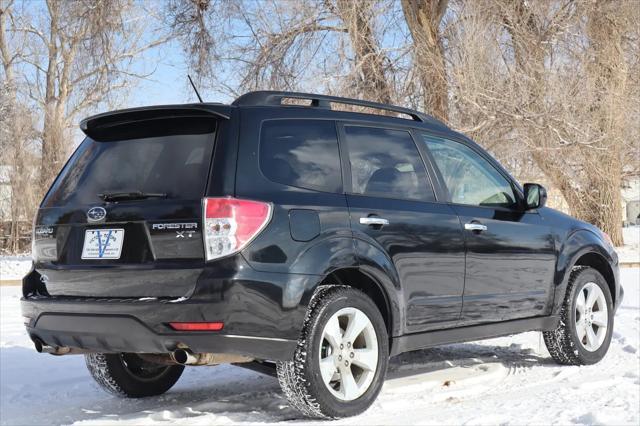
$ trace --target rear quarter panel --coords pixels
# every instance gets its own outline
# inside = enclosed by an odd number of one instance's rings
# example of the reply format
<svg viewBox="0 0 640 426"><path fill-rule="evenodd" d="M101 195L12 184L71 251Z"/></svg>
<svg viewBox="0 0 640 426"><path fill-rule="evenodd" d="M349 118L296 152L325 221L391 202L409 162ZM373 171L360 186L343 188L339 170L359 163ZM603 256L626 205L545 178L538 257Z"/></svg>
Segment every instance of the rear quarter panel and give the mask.
<svg viewBox="0 0 640 426"><path fill-rule="evenodd" d="M269 201L273 204L273 216L268 226L242 253L250 266L257 271L272 273L286 273L292 276L282 294L296 295L299 304L306 306L317 285L330 273L341 268L358 267L381 285L387 294L395 325L402 323L398 301L399 285L396 272L388 257L376 247L365 247L367 243L353 240L346 197L343 193L328 193L285 185L268 180L260 170L259 157L260 130L263 121L273 119L301 119L336 120L336 112L317 110L310 111L303 108L272 108L249 107L241 109L242 124L239 135L238 158L235 195L240 198ZM300 281L294 278L301 275L314 276L316 279ZM305 282L306 288L289 288ZM289 296L287 303L292 304L293 300ZM356 250L355 243L363 246ZM357 253L367 253L358 257Z"/></svg>
<svg viewBox="0 0 640 426"><path fill-rule="evenodd" d="M264 120L281 119L318 118L296 109L277 108L275 112L270 108L251 107L240 109L242 124L239 133L238 156L236 176L235 195L240 198L266 201L273 204L272 218L269 224L242 253L251 267L257 271L272 273L282 273L316 275L318 280L336 268L355 264L355 258L351 236L346 198L342 193L328 193L290 186L271 181L264 176L260 168L259 157L260 130ZM303 293L307 293L313 289L304 289Z"/></svg>

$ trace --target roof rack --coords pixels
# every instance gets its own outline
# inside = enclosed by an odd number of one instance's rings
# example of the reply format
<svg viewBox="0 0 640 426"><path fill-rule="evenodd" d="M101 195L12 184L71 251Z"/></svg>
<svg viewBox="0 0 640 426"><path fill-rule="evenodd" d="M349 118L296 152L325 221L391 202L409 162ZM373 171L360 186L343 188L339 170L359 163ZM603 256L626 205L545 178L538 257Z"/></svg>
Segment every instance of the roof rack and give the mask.
<svg viewBox="0 0 640 426"><path fill-rule="evenodd" d="M325 95L297 92L275 91L253 91L245 94L237 98L232 104L238 106L279 106L286 105L282 103L283 99L294 99L309 100L312 107L331 109L331 103L337 103L341 104L352 105L404 114L411 117L414 121L433 123L443 125L438 120L428 115L412 109L397 106L362 100Z"/></svg>

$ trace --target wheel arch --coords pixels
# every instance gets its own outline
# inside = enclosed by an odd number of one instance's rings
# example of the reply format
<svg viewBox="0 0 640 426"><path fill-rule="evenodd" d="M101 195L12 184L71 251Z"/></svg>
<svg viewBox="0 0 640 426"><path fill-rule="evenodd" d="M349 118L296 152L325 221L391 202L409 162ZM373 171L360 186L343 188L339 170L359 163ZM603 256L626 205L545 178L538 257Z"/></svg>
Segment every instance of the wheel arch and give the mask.
<svg viewBox="0 0 640 426"><path fill-rule="evenodd" d="M367 242L351 237L328 238L313 246L297 259L290 268L296 272L311 272L319 277L311 286L307 285L304 294L299 301L300 305L306 307L318 286L330 284L346 285L361 290L371 298L378 307L386 323L389 337L394 337L402 334L402 324L404 324L404 316L401 287L397 272L390 258L379 248Z"/></svg>
<svg viewBox="0 0 640 426"><path fill-rule="evenodd" d="M378 308L386 325L389 336L392 336L394 331L394 320L398 315L393 308L393 304L388 293L380 282L357 267L348 267L335 270L330 273L322 280L321 285L335 284L347 286L360 290L370 298Z"/></svg>
<svg viewBox="0 0 640 426"><path fill-rule="evenodd" d="M617 306L619 299L619 282L617 257L609 252L601 238L594 233L587 230L578 230L570 235L562 246L558 258L555 282L556 288L553 307L553 314L558 314L563 302L568 282L573 268L577 266L586 266L591 267L598 271L605 279L609 287L614 305Z"/></svg>
<svg viewBox="0 0 640 426"><path fill-rule="evenodd" d="M614 273L609 263L600 253L592 252L587 252L580 256L575 262L574 267L579 266L587 266L592 268L599 272L604 278L610 290L613 303L616 304L616 293L615 282L616 282Z"/></svg>

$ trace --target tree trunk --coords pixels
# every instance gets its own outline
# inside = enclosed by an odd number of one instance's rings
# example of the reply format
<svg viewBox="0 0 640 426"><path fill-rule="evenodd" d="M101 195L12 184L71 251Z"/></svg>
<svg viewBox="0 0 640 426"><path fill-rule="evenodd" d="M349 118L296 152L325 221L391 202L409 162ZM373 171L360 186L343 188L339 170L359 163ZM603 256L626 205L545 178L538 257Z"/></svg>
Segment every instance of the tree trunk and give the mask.
<svg viewBox="0 0 640 426"><path fill-rule="evenodd" d="M356 92L362 97L381 103L393 103L392 91L385 74L385 56L380 49L372 28L372 13L371 9L372 3L363 1L337 0L337 11L348 30L348 34L355 54Z"/></svg>
<svg viewBox="0 0 640 426"><path fill-rule="evenodd" d="M565 147L553 142L554 138L547 128L548 113L545 107L545 60L547 56L548 34L525 0L515 2L502 2L508 12L504 17L505 27L512 39L516 72L515 76L524 87L524 97L520 100L519 109L532 117L539 117L537 123L523 124L523 130L534 143L532 156L538 166L563 195L575 217L595 225L609 234L615 245L623 245L621 227L622 216L621 193L622 182L621 157L621 142L622 126L619 102L623 97L625 76L623 51L621 45L622 26L615 16L615 2L599 2L592 7L588 15L587 31L594 61L589 71L599 94L590 109L597 131L604 142L582 146ZM583 170L568 170L565 155L573 155Z"/></svg>
<svg viewBox="0 0 640 426"><path fill-rule="evenodd" d="M44 120L43 127L40 190L42 194L47 190L62 166L66 155L65 142L64 113L61 114L61 105L63 108L66 102L57 93L56 87L59 83L57 79L58 71L56 67L61 47L58 42L60 4L55 1L48 1L47 4L50 17L50 29L48 51L48 61L44 102ZM64 64L69 67L72 64Z"/></svg>
<svg viewBox="0 0 640 426"><path fill-rule="evenodd" d="M587 68L595 85L597 95L591 109L597 129L603 140L601 150L593 150L597 153L591 163L592 171L590 172L592 197L587 197L580 216L593 223L609 234L615 245L623 245L621 224L622 220L622 199L621 195L622 181L622 137L625 125L622 112L628 72L622 46L623 38L626 34L624 11L619 9L617 1L604 0L593 3L590 8L587 19L587 29L593 60Z"/></svg>
<svg viewBox="0 0 640 426"><path fill-rule="evenodd" d="M402 0L402 7L405 19L413 40L415 68L417 73L421 88L423 92L423 107L426 112L445 122L448 122L448 89L444 49L439 27L447 8L448 0Z"/></svg>
<svg viewBox="0 0 640 426"><path fill-rule="evenodd" d="M24 154L20 148L21 142L24 137L20 132L17 119L17 90L13 66L13 59L9 51L7 37L7 19L9 12L8 7L3 0L0 4L0 55L6 80L6 84L8 89L8 113L6 117L8 124L8 143L6 147L5 159L11 163L7 163L10 167L9 177L11 194L10 211L10 232L8 244L9 250L14 253L18 251L19 245L19 223L21 218L19 195L24 189L22 179L20 179L20 174L25 172L22 167Z"/></svg>
<svg viewBox="0 0 640 426"><path fill-rule="evenodd" d="M609 235L616 246L622 245L622 233L620 223L622 216L622 209L620 168L613 164L609 164L606 168L601 168L596 165L585 165L591 172L591 179L587 182L583 182L583 186L576 186L573 178L567 174L561 164L546 156L533 156L540 168L553 184L561 193L568 204L572 215L579 219L597 226Z"/></svg>
<svg viewBox="0 0 640 426"><path fill-rule="evenodd" d="M68 143L66 137L66 118L59 113L58 104L59 100L48 100L45 112L42 145L42 150L40 187L41 195L47 190L62 167L67 156Z"/></svg>
<svg viewBox="0 0 640 426"><path fill-rule="evenodd" d="M576 212L576 216L581 219L591 223L597 226L609 235L615 246L620 246L624 244L623 240L621 223L622 221L622 208L621 185L620 173L617 171L615 166L610 168L606 172L606 176L598 174L597 178L592 183L592 197L586 197L587 202L581 206L581 211Z"/></svg>

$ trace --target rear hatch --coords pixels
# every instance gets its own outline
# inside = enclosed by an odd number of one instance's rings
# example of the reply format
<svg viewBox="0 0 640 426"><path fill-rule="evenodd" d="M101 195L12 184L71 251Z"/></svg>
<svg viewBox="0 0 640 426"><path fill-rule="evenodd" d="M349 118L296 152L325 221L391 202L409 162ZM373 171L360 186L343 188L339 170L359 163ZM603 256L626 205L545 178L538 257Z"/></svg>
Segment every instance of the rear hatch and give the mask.
<svg viewBox="0 0 640 426"><path fill-rule="evenodd" d="M133 298L154 297L168 298L187 297L192 293L204 264L204 251L201 231L202 221L202 198L205 192L211 166L217 128L223 120L209 113L185 110L163 110L141 115L129 113L112 116L91 128L85 124L83 129L88 135L70 159L46 195L36 218L33 249L36 270L40 273L50 295L67 296Z"/></svg>

